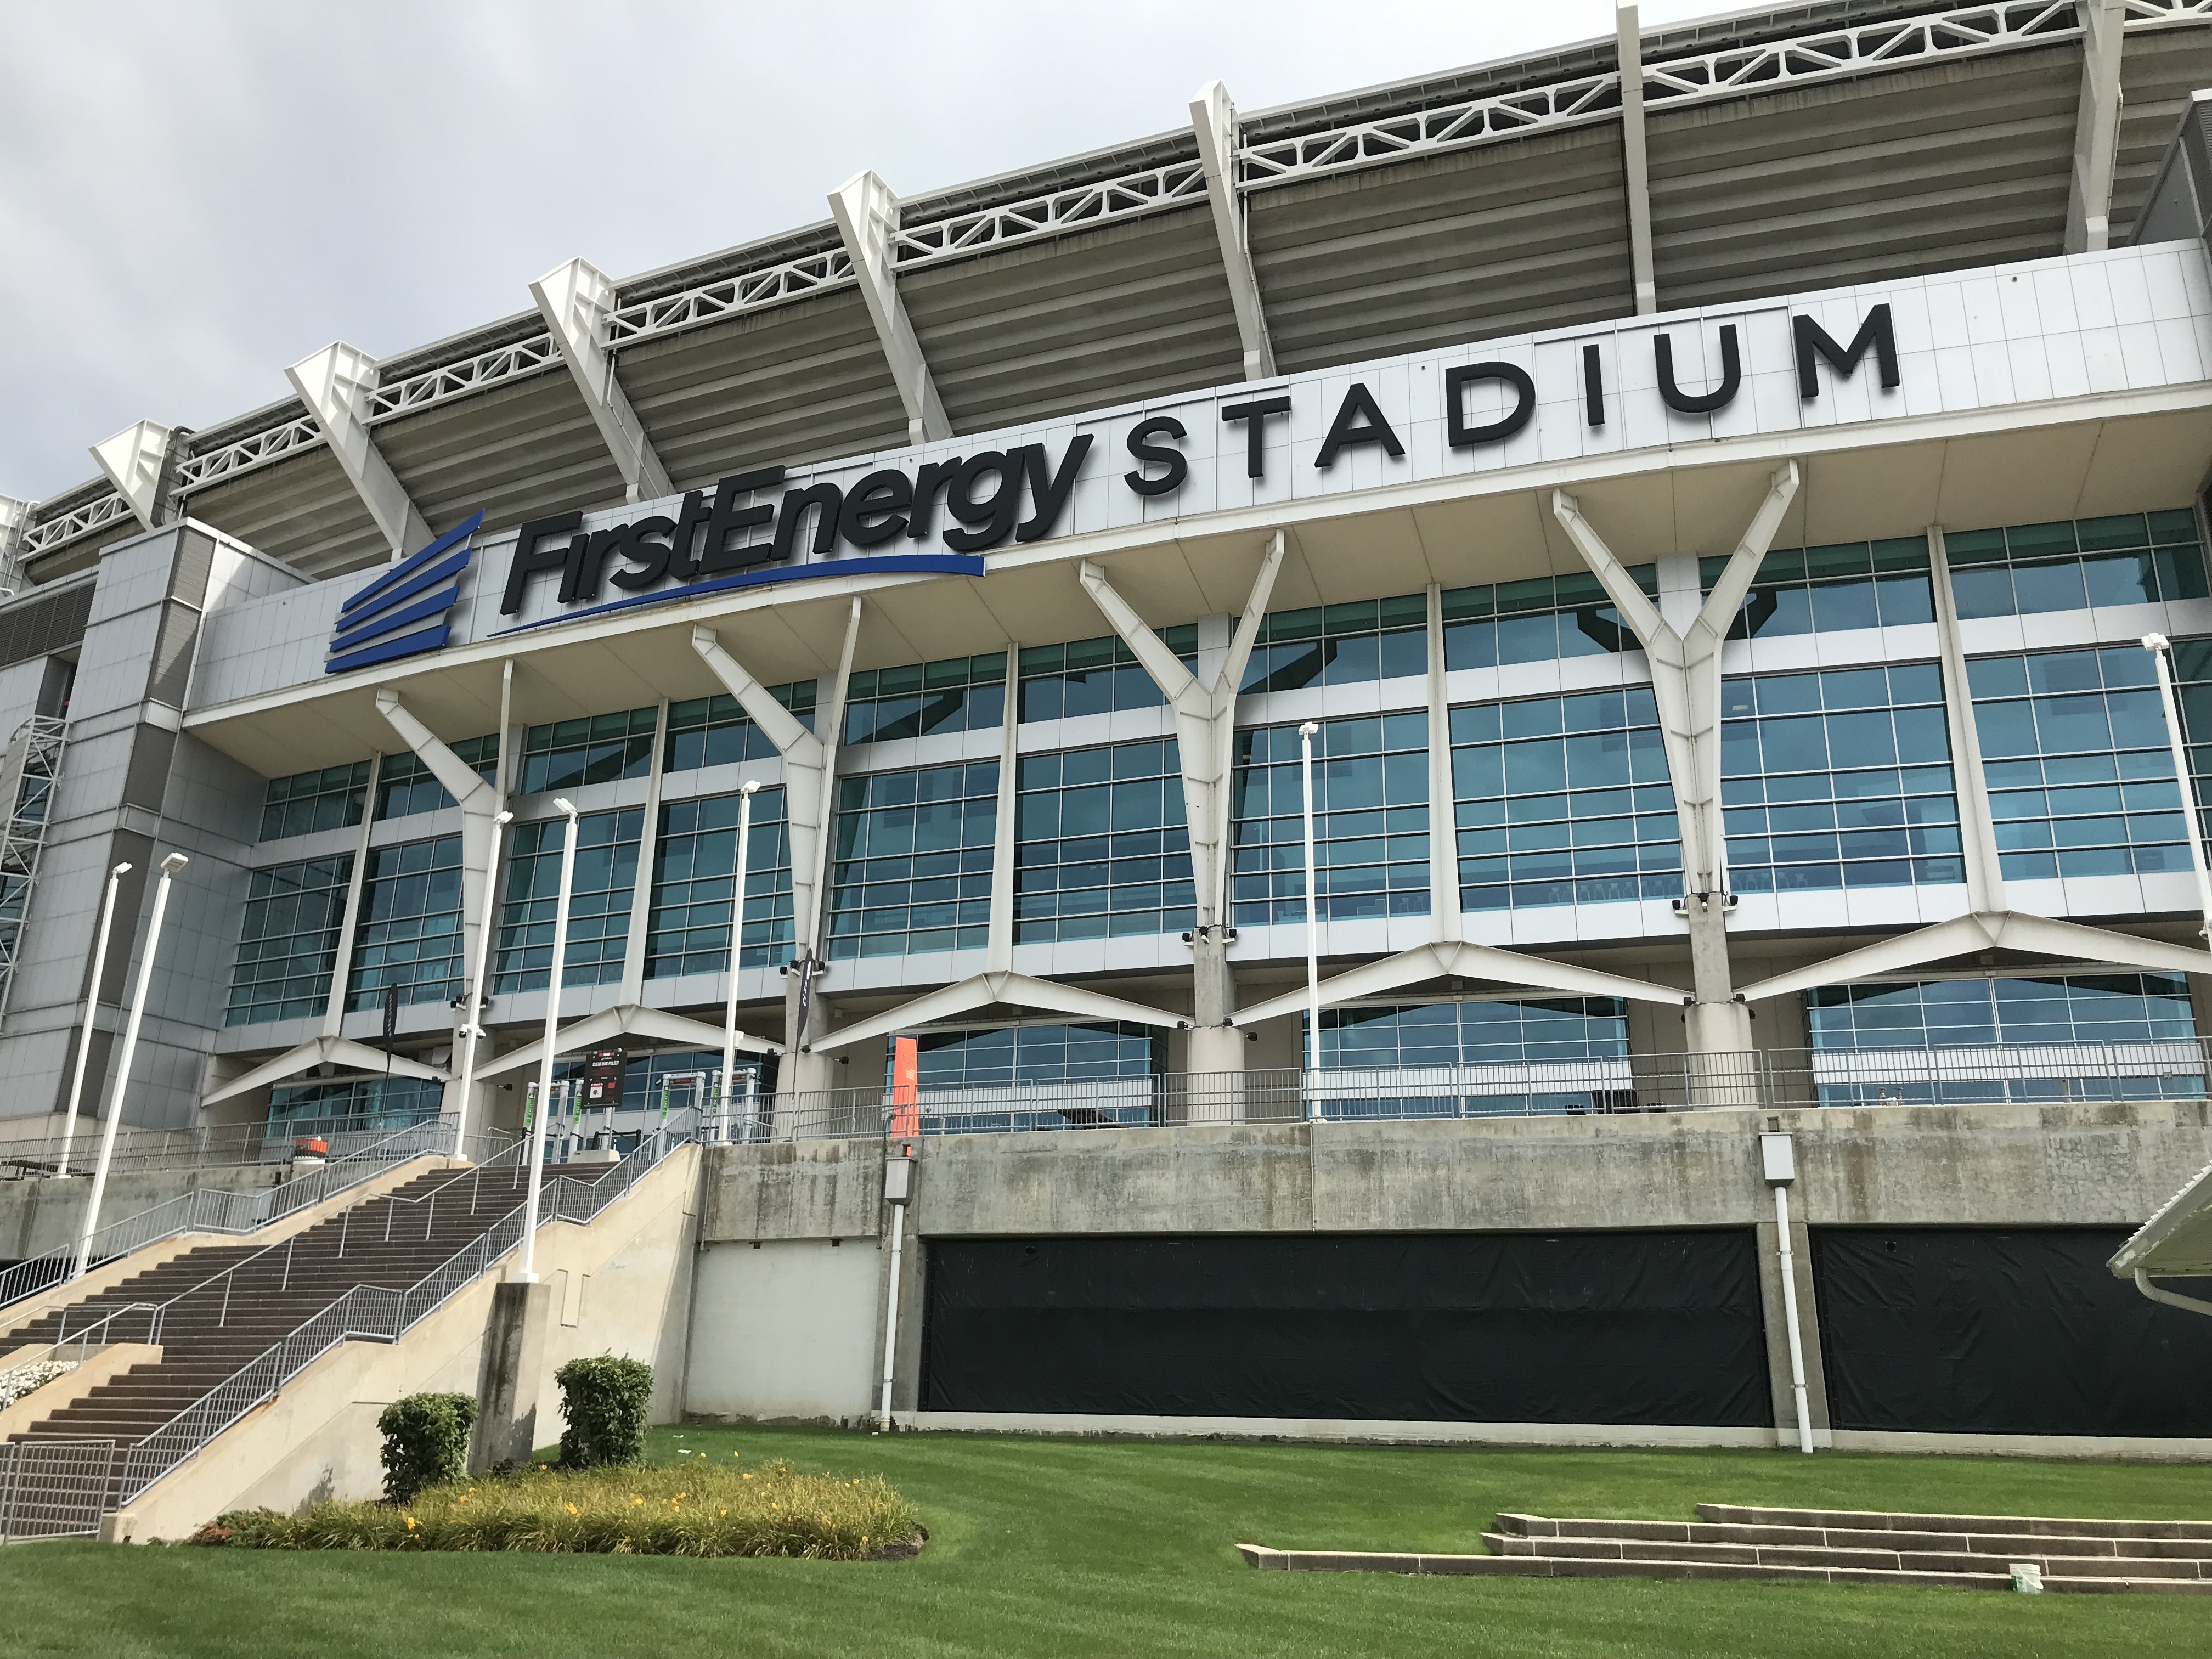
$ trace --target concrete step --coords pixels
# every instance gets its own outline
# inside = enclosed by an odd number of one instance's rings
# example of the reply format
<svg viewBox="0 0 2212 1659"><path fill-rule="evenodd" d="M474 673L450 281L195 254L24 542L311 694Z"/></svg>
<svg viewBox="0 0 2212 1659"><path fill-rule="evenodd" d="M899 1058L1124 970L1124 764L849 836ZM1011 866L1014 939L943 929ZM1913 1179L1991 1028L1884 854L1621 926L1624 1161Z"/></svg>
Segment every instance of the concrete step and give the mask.
<svg viewBox="0 0 2212 1659"><path fill-rule="evenodd" d="M1497 1534L1514 1541L1540 1542L1553 1539L1589 1540L1620 1540L1662 1544L1789 1547L1924 1553L1958 1553L2025 1559L2036 1557L2212 1559L2212 1539L2119 1536L2075 1536L2025 1532L1987 1533L1700 1522L1684 1522L1540 1517L1507 1512L1497 1516ZM1992 1524L2021 1526L2030 1518L1985 1517Z"/></svg>
<svg viewBox="0 0 2212 1659"><path fill-rule="evenodd" d="M2008 1571L2013 1561L2033 1561L2046 1575L2212 1580L2212 1561L2189 1558L2087 1558L2024 1552L2000 1558L1965 1551L1831 1547L1803 1544L1762 1544L1568 1537L1536 1539L1514 1534L1486 1533L1484 1542L1494 1555L1528 1559L1717 1563L1752 1565L1812 1566L1971 1575Z"/></svg>
<svg viewBox="0 0 2212 1659"><path fill-rule="evenodd" d="M1727 1524L1769 1525L1830 1529L2072 1538L2193 1540L2212 1544L2212 1520L2118 1520L2097 1518L1972 1516L1777 1508L1700 1504L1696 1510L1702 1521Z"/></svg>

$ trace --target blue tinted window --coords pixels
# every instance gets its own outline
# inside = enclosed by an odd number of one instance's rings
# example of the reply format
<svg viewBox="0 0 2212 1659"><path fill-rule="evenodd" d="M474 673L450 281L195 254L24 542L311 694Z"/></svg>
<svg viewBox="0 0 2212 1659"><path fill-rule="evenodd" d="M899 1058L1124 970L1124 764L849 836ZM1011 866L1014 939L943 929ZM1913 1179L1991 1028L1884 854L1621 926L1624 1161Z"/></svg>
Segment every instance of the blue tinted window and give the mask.
<svg viewBox="0 0 2212 1659"><path fill-rule="evenodd" d="M325 1011L353 861L352 854L255 871L251 877L229 993L226 1024L233 1025L320 1015Z"/></svg>
<svg viewBox="0 0 2212 1659"><path fill-rule="evenodd" d="M1240 690L1247 694L1419 676L1426 672L1426 595L1413 595L1271 613L1261 619Z"/></svg>
<svg viewBox="0 0 2212 1659"><path fill-rule="evenodd" d="M2206 574L2192 512L2181 509L1948 533L1944 539L1959 613L1962 618L2019 615L2207 597Z"/></svg>
<svg viewBox="0 0 2212 1659"><path fill-rule="evenodd" d="M650 707L527 728L519 793L534 794L647 775L651 768L659 710Z"/></svg>
<svg viewBox="0 0 2212 1659"><path fill-rule="evenodd" d="M646 962L647 978L724 972L728 965L730 916L741 796L731 794L665 805L658 839ZM779 787L756 793L750 828L743 939L743 966L769 966L789 960L794 934L786 791Z"/></svg>
<svg viewBox="0 0 2212 1659"><path fill-rule="evenodd" d="M264 842L331 829L358 825L362 821L372 763L364 761L270 780L266 787L259 840Z"/></svg>
<svg viewBox="0 0 2212 1659"><path fill-rule="evenodd" d="M402 1006L453 1000L463 995L461 836L457 836L375 849L369 855L346 1000L349 1012L380 1007L386 986L398 986Z"/></svg>
<svg viewBox="0 0 2212 1659"><path fill-rule="evenodd" d="M641 809L583 815L579 820L577 851L572 872L569 929L563 966L563 986L617 983L622 976L643 820ZM526 823L516 828L505 873L492 987L494 994L548 988L566 819Z"/></svg>
<svg viewBox="0 0 2212 1659"><path fill-rule="evenodd" d="M1594 574L1577 574L1447 591L1441 597L1447 670L1497 666L1637 650L1641 647L1617 614ZM1648 595L1657 596L1655 566L1630 567L1627 573Z"/></svg>
<svg viewBox="0 0 2212 1659"><path fill-rule="evenodd" d="M671 703L661 765L665 772L677 772L775 756L778 751L754 724L734 696L720 695ZM768 687L769 693L796 716L802 726L810 725L816 702L816 682L808 681Z"/></svg>
<svg viewBox="0 0 2212 1659"><path fill-rule="evenodd" d="M411 751L385 755L377 775L375 817L378 822L452 807L456 802L426 764ZM498 738L495 733L449 744L456 757L487 781L495 781L498 757Z"/></svg>
<svg viewBox="0 0 2212 1659"><path fill-rule="evenodd" d="M1314 739L1314 801L1318 913L1324 920L1429 914L1427 716L1413 713L1327 720ZM1237 732L1233 788L1232 885L1234 918L1238 925L1303 924L1305 918L1301 746L1296 726L1287 725Z"/></svg>
<svg viewBox="0 0 2212 1659"><path fill-rule="evenodd" d="M1914 538L1772 550L1765 556L1728 635L1730 639L1764 638L1933 622L1929 555L1924 538ZM1709 592L1728 562L1726 556L1700 561L1702 586Z"/></svg>
<svg viewBox="0 0 2212 1659"><path fill-rule="evenodd" d="M1071 718L1118 710L1164 706L1165 698L1130 649L1117 637L1109 636L1021 650L1018 660L1020 722ZM1198 630L1194 624L1159 629L1160 640L1188 666L1195 666Z"/></svg>
<svg viewBox="0 0 2212 1659"><path fill-rule="evenodd" d="M1176 742L1170 738L1020 758L1017 778L1016 939L1021 942L1182 932L1194 925L1193 879Z"/></svg>
<svg viewBox="0 0 2212 1659"><path fill-rule="evenodd" d="M1006 653L1000 653L856 672L849 680L844 742L856 744L999 726L1004 717Z"/></svg>
<svg viewBox="0 0 2212 1659"><path fill-rule="evenodd" d="M830 933L831 958L984 948L988 937L999 764L994 762L874 774L840 781Z"/></svg>

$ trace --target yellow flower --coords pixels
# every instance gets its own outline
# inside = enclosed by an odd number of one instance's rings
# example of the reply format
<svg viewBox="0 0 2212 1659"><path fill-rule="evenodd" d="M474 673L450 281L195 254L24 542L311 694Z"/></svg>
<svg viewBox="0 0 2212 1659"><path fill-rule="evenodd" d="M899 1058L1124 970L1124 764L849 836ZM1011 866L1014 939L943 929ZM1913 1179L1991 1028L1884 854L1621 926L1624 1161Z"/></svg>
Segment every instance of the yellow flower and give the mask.
<svg viewBox="0 0 2212 1659"><path fill-rule="evenodd" d="M642 1504L643 1499L633 1494L631 1501L634 1506L638 1506Z"/></svg>
<svg viewBox="0 0 2212 1659"><path fill-rule="evenodd" d="M727 1510L726 1508L720 1510L720 1515L726 1517L727 1514Z"/></svg>
<svg viewBox="0 0 2212 1659"><path fill-rule="evenodd" d="M405 1523L408 1529L412 1530L416 1528L417 1525L416 1519L410 1516L406 1517Z"/></svg>
<svg viewBox="0 0 2212 1659"><path fill-rule="evenodd" d="M567 1512L573 1516L580 1512L577 1506L572 1503L565 1504Z"/></svg>

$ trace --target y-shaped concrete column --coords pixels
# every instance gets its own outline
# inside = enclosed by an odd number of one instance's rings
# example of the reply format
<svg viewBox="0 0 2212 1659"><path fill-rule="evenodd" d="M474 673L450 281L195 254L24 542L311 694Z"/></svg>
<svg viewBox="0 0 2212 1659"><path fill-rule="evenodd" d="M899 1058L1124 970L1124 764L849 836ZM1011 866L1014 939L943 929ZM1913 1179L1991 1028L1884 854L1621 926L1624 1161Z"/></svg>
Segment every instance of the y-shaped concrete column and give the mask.
<svg viewBox="0 0 2212 1659"><path fill-rule="evenodd" d="M1678 811L1685 878L1683 912L1689 927L1693 990L1685 1039L1691 1053L1739 1052L1751 1048L1748 1008L1735 999L1725 931L1729 902L1719 802L1722 644L1799 485L1799 470L1792 461L1774 473L1769 490L1710 595L1686 630L1668 623L1565 492L1554 491L1553 511L1647 655Z"/></svg>
<svg viewBox="0 0 2212 1659"><path fill-rule="evenodd" d="M500 793L431 732L406 708L399 693L388 688L377 692L377 707L390 726L457 802L463 812L463 849L462 960L465 964L477 960L476 934L483 925L486 884L495 877L489 865L495 817L503 807Z"/></svg>
<svg viewBox="0 0 2212 1659"><path fill-rule="evenodd" d="M831 1087L830 1060L811 1051L812 1038L827 1031L827 1010L819 992L824 884L835 785L835 761L861 612L861 601L851 600L838 669L827 700L817 696L821 735L809 730L724 647L713 629L694 628L692 647L781 756L784 765L787 819L791 855L794 938L793 960L787 987L787 1069L778 1085L786 1093ZM734 940L731 972L738 970Z"/></svg>
<svg viewBox="0 0 2212 1659"><path fill-rule="evenodd" d="M1086 560L1079 566L1079 579L1103 614L1167 697L1175 716L1195 892L1197 923L1194 934L1194 1007L1189 1068L1197 1072L1243 1070L1244 1042L1230 1026L1235 1009L1234 988L1226 956L1231 918L1228 850L1236 704L1241 681L1285 555L1285 535L1273 533L1222 667L1211 684L1201 684L1109 582L1098 565Z"/></svg>

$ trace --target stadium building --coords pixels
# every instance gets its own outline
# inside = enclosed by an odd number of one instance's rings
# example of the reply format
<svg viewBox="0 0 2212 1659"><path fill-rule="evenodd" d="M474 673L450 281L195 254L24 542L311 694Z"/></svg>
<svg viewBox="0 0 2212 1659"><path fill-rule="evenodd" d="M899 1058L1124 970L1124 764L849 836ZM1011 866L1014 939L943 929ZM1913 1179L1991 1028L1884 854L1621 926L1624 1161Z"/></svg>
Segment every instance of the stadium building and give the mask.
<svg viewBox="0 0 2212 1659"><path fill-rule="evenodd" d="M2211 1156L2212 900L2190 793L2212 774L2212 6L2204 0L1824 0L1618 37L1259 112L1211 83L1169 132L960 187L903 197L872 172L840 187L819 225L620 278L579 258L540 278L517 314L382 361L340 342L290 367L281 400L197 431L147 420L93 448L99 476L45 502L1 502L0 708L10 819L0 854L0 1107L31 1188L75 1089L147 1145L380 1133L439 1116L519 1129L557 1017L556 1134L627 1148L720 1092L657 1336L694 1414L860 1419L886 1366L906 1421L1759 1444L1807 1426L1825 1443L2212 1450L2212 1328L2105 1273L2116 1244ZM179 852L131 1075L115 1074L164 857ZM546 1008L567 802L580 815L560 1007ZM752 784L741 936L731 927L740 809ZM113 945L93 976L108 872L121 864ZM480 958L483 1040L465 1041Z"/></svg>

